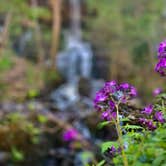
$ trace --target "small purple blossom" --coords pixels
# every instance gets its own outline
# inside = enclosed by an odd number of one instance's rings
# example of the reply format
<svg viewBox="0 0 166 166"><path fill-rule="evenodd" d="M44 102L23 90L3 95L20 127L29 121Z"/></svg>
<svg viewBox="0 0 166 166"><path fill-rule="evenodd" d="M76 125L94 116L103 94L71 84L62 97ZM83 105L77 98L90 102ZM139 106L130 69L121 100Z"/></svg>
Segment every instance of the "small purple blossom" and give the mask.
<svg viewBox="0 0 166 166"><path fill-rule="evenodd" d="M114 80L113 80L109 82L106 82L107 85L112 86L116 86L117 84L118 83Z"/></svg>
<svg viewBox="0 0 166 166"><path fill-rule="evenodd" d="M97 103L105 101L107 98L107 96L101 91L100 91L96 93L95 103Z"/></svg>
<svg viewBox="0 0 166 166"><path fill-rule="evenodd" d="M139 122L143 125L147 125L145 124L149 121L145 118L139 118Z"/></svg>
<svg viewBox="0 0 166 166"><path fill-rule="evenodd" d="M111 110L114 110L115 108L115 104L111 99L109 102L109 106Z"/></svg>
<svg viewBox="0 0 166 166"><path fill-rule="evenodd" d="M150 115L152 113L153 109L153 105L149 104L151 105L149 105L143 109L142 113L147 114L145 115Z"/></svg>
<svg viewBox="0 0 166 166"><path fill-rule="evenodd" d="M162 112L157 111L155 114L155 116L154 116L156 120L160 122L160 123L164 123L165 121L164 117L163 116Z"/></svg>
<svg viewBox="0 0 166 166"><path fill-rule="evenodd" d="M76 129L72 128L71 128L67 130L63 133L63 140L66 141L72 141L77 139L78 137L78 133Z"/></svg>
<svg viewBox="0 0 166 166"><path fill-rule="evenodd" d="M166 76L166 40L162 42L161 42L158 49L158 56L159 62L156 64L155 69L156 72L160 73L161 76Z"/></svg>
<svg viewBox="0 0 166 166"><path fill-rule="evenodd" d="M112 93L113 93L117 91L118 86L116 82L117 81L112 80L114 81L106 82L103 89L105 92L105 93L109 93L107 94Z"/></svg>
<svg viewBox="0 0 166 166"><path fill-rule="evenodd" d="M116 149L114 146L111 146L109 149L109 151L110 155L115 156L117 150Z"/></svg>
<svg viewBox="0 0 166 166"><path fill-rule="evenodd" d="M155 90L154 88L153 95L154 96L156 96L160 94L161 92L162 94L162 89L160 88L156 88Z"/></svg>
<svg viewBox="0 0 166 166"><path fill-rule="evenodd" d="M146 127L147 127L148 130L152 130L152 131L156 129L156 126L154 125L152 120L149 120L145 118L139 118L139 122Z"/></svg>
<svg viewBox="0 0 166 166"><path fill-rule="evenodd" d="M124 90L128 90L130 87L131 86L127 83L124 83L120 84L120 89Z"/></svg>
<svg viewBox="0 0 166 166"><path fill-rule="evenodd" d="M102 112L101 117L103 120L112 121L112 120L116 120L117 114L117 113L111 110L107 110L107 111Z"/></svg>
<svg viewBox="0 0 166 166"><path fill-rule="evenodd" d="M130 93L129 93L131 97L136 97L137 95L137 91L135 87L131 86L130 89Z"/></svg>
<svg viewBox="0 0 166 166"><path fill-rule="evenodd" d="M102 119L106 120L110 120L110 112L108 111L104 111L106 112L102 112Z"/></svg>
<svg viewBox="0 0 166 166"><path fill-rule="evenodd" d="M158 53L158 58L166 58L166 40L164 41L159 44Z"/></svg>
<svg viewBox="0 0 166 166"><path fill-rule="evenodd" d="M161 58L157 64L156 63L155 71L159 73L160 73L161 76L165 76L166 74L166 58Z"/></svg>
<svg viewBox="0 0 166 166"><path fill-rule="evenodd" d="M148 120L146 124L148 129L153 131L154 130L156 129L156 126L154 125L152 120L149 120L149 122Z"/></svg>

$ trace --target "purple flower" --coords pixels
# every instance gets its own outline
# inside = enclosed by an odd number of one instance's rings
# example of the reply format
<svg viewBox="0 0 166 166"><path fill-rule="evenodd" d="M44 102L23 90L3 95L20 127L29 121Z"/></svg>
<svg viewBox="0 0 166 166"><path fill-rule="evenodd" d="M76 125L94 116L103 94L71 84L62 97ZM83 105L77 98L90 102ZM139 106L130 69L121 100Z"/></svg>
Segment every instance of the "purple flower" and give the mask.
<svg viewBox="0 0 166 166"><path fill-rule="evenodd" d="M165 121L164 117L163 116L162 112L157 111L155 114L155 119L161 123L164 123Z"/></svg>
<svg viewBox="0 0 166 166"><path fill-rule="evenodd" d="M153 95L154 96L156 96L160 94L161 92L162 94L162 89L160 88L156 88L155 90L154 88Z"/></svg>
<svg viewBox="0 0 166 166"><path fill-rule="evenodd" d="M150 120L146 122L147 127L148 129L153 131L154 129L155 131L156 127L153 123L152 120Z"/></svg>
<svg viewBox="0 0 166 166"><path fill-rule="evenodd" d="M144 125L146 125L146 124L148 120L144 118L139 118L139 122Z"/></svg>
<svg viewBox="0 0 166 166"><path fill-rule="evenodd" d="M120 89L123 90L128 90L130 87L131 86L127 83L124 83L120 84Z"/></svg>
<svg viewBox="0 0 166 166"><path fill-rule="evenodd" d="M117 90L118 86L116 82L117 81L112 80L114 81L106 82L104 88L102 89L106 92L104 93L113 93Z"/></svg>
<svg viewBox="0 0 166 166"><path fill-rule="evenodd" d="M102 112L102 116L101 114L102 117L101 118L105 120L110 120L110 112L109 111L106 111Z"/></svg>
<svg viewBox="0 0 166 166"><path fill-rule="evenodd" d="M162 42L161 42L158 49L158 58L166 58L166 40Z"/></svg>
<svg viewBox="0 0 166 166"><path fill-rule="evenodd" d="M114 80L113 80L109 82L106 82L106 84L108 84L110 86L116 86L117 84L118 83Z"/></svg>
<svg viewBox="0 0 166 166"><path fill-rule="evenodd" d="M121 91L123 91L125 95L123 97L124 102L125 100L124 104L126 101L126 99L129 99L137 96L137 91L135 87L130 85L131 84L125 83L121 83L123 84L119 84L121 85L119 86Z"/></svg>
<svg viewBox="0 0 166 166"><path fill-rule="evenodd" d="M153 105L149 104L151 105L149 105L143 109L142 113L147 114L145 115L150 115L152 113L153 109Z"/></svg>
<svg viewBox="0 0 166 166"><path fill-rule="evenodd" d="M116 120L117 113L111 110L107 110L103 112L102 111L101 117L102 119L110 121L112 120Z"/></svg>
<svg viewBox="0 0 166 166"><path fill-rule="evenodd" d="M112 155L115 155L116 151L116 148L113 146L112 145L109 149L109 153Z"/></svg>
<svg viewBox="0 0 166 166"><path fill-rule="evenodd" d="M103 106L98 104L99 103L94 103L94 108L98 111L102 111L102 110L104 107Z"/></svg>
<svg viewBox="0 0 166 166"><path fill-rule="evenodd" d="M99 103L104 101L108 98L107 97L102 91L100 91L96 93L96 96L94 101L95 103Z"/></svg>
<svg viewBox="0 0 166 166"><path fill-rule="evenodd" d="M115 104L111 99L109 102L109 106L111 110L114 110L115 108Z"/></svg>
<svg viewBox="0 0 166 166"><path fill-rule="evenodd" d="M110 116L111 120L116 120L117 114L116 112L111 112Z"/></svg>
<svg viewBox="0 0 166 166"><path fill-rule="evenodd" d="M66 141L72 141L77 139L78 138L78 134L77 130L73 129L75 128L69 128L71 129L67 129L63 134L63 140Z"/></svg>
<svg viewBox="0 0 166 166"><path fill-rule="evenodd" d="M155 71L159 73L160 73L161 76L165 76L166 74L166 58L162 58L162 60L161 58L157 64L156 63Z"/></svg>
<svg viewBox="0 0 166 166"><path fill-rule="evenodd" d="M129 93L131 97L136 97L137 95L137 91L135 87L131 86L130 91Z"/></svg>
<svg viewBox="0 0 166 166"><path fill-rule="evenodd" d="M139 118L139 121L140 123L148 128L148 130L152 130L152 131L156 129L156 126L154 125L152 120L150 120L143 118Z"/></svg>
<svg viewBox="0 0 166 166"><path fill-rule="evenodd" d="M122 152L122 148L120 146L117 150L118 153L120 154ZM125 148L125 147L124 146L124 148Z"/></svg>

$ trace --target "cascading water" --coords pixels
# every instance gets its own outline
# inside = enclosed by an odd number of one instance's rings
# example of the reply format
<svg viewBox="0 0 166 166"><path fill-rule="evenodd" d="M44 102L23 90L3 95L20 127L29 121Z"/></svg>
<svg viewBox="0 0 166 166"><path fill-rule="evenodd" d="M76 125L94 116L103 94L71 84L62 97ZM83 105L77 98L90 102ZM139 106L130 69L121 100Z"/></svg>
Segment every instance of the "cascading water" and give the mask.
<svg viewBox="0 0 166 166"><path fill-rule="evenodd" d="M81 34L81 10L80 3L81 5L81 0L69 0L70 2L70 26L69 30L65 35L66 46L65 50L59 53L56 60L56 65L60 72L64 77L66 80L66 84L65 84L61 86L51 94L51 98L55 103L56 106L61 110L65 110L74 105L80 100L80 96L78 92L78 90L79 82L80 78L91 79L92 63L92 58L93 54L89 43L82 41ZM85 101L88 106L90 102L86 99Z"/></svg>
<svg viewBox="0 0 166 166"><path fill-rule="evenodd" d="M80 0L70 0L70 12L71 10L70 19L70 28L68 32L65 37L66 41L66 46L65 51L61 52L58 57L57 60L57 65L61 72L62 71L63 71L62 74L64 74L68 83L73 83L77 81L81 77L89 78L91 77L92 59L92 52L89 44L82 41L81 36L81 15ZM62 70L65 69L65 71ZM66 62L67 60L67 64Z"/></svg>

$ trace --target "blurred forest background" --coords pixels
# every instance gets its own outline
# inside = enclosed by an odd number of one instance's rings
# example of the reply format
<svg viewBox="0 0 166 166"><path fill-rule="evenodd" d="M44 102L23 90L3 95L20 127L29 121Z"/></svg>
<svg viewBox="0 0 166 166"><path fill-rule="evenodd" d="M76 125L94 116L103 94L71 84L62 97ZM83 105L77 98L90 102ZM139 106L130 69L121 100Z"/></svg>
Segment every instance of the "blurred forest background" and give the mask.
<svg viewBox="0 0 166 166"><path fill-rule="evenodd" d="M140 89L140 92L150 96L152 89L163 85L153 71L154 65L156 59L156 51L157 45L165 36L166 26L165 21L166 17L164 0L152 1L141 0L137 2L130 0L125 1L119 0L105 0L101 1L95 0L81 0L81 10L82 16L81 21L83 34L83 38L91 43L95 56L101 58L107 67L100 69L102 74L99 77L107 79L117 79L121 81L129 80ZM43 76L46 71L47 62L54 64L56 53L64 48L64 31L70 26L70 8L68 0L61 0L58 2L43 0L14 0L10 1L6 0L1 0L0 14L1 38L1 51L1 60L0 58L1 74L1 98L17 98L22 100L27 94L28 92L37 91L41 89L42 84L46 82L50 79L58 79L56 70L54 70L55 73L50 75L46 74L49 78L44 78ZM18 76L19 79L14 80L13 78ZM39 77L37 82L35 76ZM16 63L15 68L13 65ZM104 72L101 70L107 70Z"/></svg>
<svg viewBox="0 0 166 166"><path fill-rule="evenodd" d="M19 161L23 159L23 155L20 151L28 150L28 156L31 151L24 142L17 142L17 133L21 131L20 122L24 121L23 126L28 126L28 130L25 130L25 134L20 135L20 140L28 139L35 135L39 132L34 125L34 119L20 120L18 114L10 116L9 112L16 110L24 110L23 114L25 115L26 109L34 110L33 101L39 101L46 107L56 112L57 107L48 102L48 96L66 81L61 73L58 69L57 58L58 54L64 50L66 46L65 36L71 25L71 14L72 10L70 0L0 0L0 95L0 100L1 110L9 110L5 113L0 112L1 122L6 124L6 119L10 119L10 123L7 123L8 129L4 128L0 123L0 142L8 137L9 133L13 133L15 139L10 140L6 143L0 143L0 161L1 159L1 151L11 152L14 161ZM165 39L166 33L166 0L124 0L79 0L80 8L81 40L90 44L93 54L92 63L92 74L90 79L99 80L117 80L120 82L128 82L134 85L138 90L140 99L139 103L148 103L152 98L152 93L155 88L164 88L165 80L160 78L154 71L154 66L157 60L156 49L159 42ZM80 91L89 91L88 80L81 78L80 82L86 85L79 85ZM43 115L37 115L38 123L44 124L47 121ZM57 119L51 115L49 118L63 128L64 124L59 123ZM90 130L94 129L95 124L91 123L92 119L87 122L90 126ZM38 103L34 108L41 109L41 104ZM17 108L14 103L21 103ZM66 112L61 117L69 116ZM48 148L51 143L46 141ZM65 60L66 66L69 60ZM50 154L56 155L54 151ZM36 157L32 163L36 162ZM28 121L32 122L29 126ZM33 151L34 154L39 152ZM24 104L28 101L28 105ZM49 124L47 127L53 126Z"/></svg>

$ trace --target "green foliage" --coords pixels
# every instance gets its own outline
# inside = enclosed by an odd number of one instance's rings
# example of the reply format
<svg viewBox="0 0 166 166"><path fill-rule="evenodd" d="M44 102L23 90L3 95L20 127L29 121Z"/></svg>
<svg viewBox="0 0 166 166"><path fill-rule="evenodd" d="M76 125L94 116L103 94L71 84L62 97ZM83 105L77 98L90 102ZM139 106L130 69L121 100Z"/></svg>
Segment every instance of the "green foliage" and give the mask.
<svg viewBox="0 0 166 166"><path fill-rule="evenodd" d="M24 160L24 156L22 152L18 150L14 147L13 146L11 151L12 159L14 161L20 161Z"/></svg>
<svg viewBox="0 0 166 166"><path fill-rule="evenodd" d="M28 95L28 98L32 99L38 96L39 94L38 90L36 89L30 89L28 92L27 97Z"/></svg>
<svg viewBox="0 0 166 166"><path fill-rule="evenodd" d="M130 125L128 124L123 127L123 128L127 130L134 130L143 129L143 128L137 125Z"/></svg>
<svg viewBox="0 0 166 166"><path fill-rule="evenodd" d="M151 53L152 49L155 48L157 42L161 40L166 36L166 28L164 20L165 2L164 0L160 0L156 1L154 0L150 1L140 0L139 1L127 0L123 1L123 0L91 0L87 1L89 9L95 12L95 16L89 17L85 19L88 26L85 35L98 49L103 48L107 50L107 55L111 57L113 62L119 64L124 64L124 54L128 54L128 63L132 62L135 64L133 70L134 72L136 64L140 68L148 64L153 64L154 58ZM120 71L121 65L118 65L118 69L115 69ZM116 58L118 55L117 62L115 62L114 57ZM125 50L126 52L122 51Z"/></svg>
<svg viewBox="0 0 166 166"><path fill-rule="evenodd" d="M38 115L38 121L41 123L46 123L48 121L47 117L46 117L43 115Z"/></svg>
<svg viewBox="0 0 166 166"><path fill-rule="evenodd" d="M84 151L83 153L82 151L80 158L81 156L81 160L84 166L88 166L88 163L91 161L93 161L94 156L92 152L88 151Z"/></svg>
<svg viewBox="0 0 166 166"><path fill-rule="evenodd" d="M116 142L114 141L106 141L108 142L103 142L101 145L101 149L102 153L103 153L108 150L108 148L112 147L110 146L115 146L113 147L118 148L119 146L120 145Z"/></svg>
<svg viewBox="0 0 166 166"><path fill-rule="evenodd" d="M103 121L105 122L100 122L97 126L98 129L102 129L102 128L110 123L109 121Z"/></svg>
<svg viewBox="0 0 166 166"><path fill-rule="evenodd" d="M3 72L1 71L6 71L12 68L13 64L12 59L11 61L11 56L5 55L3 55L0 59L0 71Z"/></svg>
<svg viewBox="0 0 166 166"><path fill-rule="evenodd" d="M104 160L100 161L97 165L98 166L103 166L105 163L105 161Z"/></svg>
<svg viewBox="0 0 166 166"><path fill-rule="evenodd" d="M125 146L124 152L127 158L128 162L129 165L134 166L145 166L143 165L150 166L165 166L166 164L166 143L165 145L166 139L166 131L165 133L166 127L166 123L162 124L159 124L157 129L154 131L149 131L138 125L134 125L129 123L129 121L126 122L128 123L123 126L121 126L121 131L125 130L126 134L122 136L123 143ZM164 115L166 118L166 105L165 94L161 94L156 98L156 102L154 104L154 110L161 111ZM102 142L101 147L102 153L106 152L111 146L114 146L117 150L120 145L118 141L112 142L113 141ZM113 158L113 163L117 166L122 166L124 165L123 161L124 157L123 153L118 153L120 154L116 154ZM109 124L107 123L103 123L107 125Z"/></svg>

